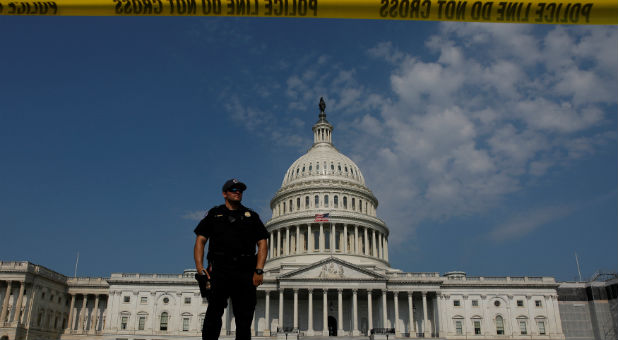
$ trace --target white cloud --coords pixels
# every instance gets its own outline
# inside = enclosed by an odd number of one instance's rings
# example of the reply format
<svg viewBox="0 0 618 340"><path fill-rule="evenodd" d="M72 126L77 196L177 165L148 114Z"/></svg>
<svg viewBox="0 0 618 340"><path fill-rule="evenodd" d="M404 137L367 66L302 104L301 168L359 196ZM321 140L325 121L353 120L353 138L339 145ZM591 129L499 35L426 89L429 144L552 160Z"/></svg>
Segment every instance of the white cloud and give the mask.
<svg viewBox="0 0 618 340"><path fill-rule="evenodd" d="M187 212L181 216L181 218L189 220L198 221L204 218L207 212L207 210L199 210L195 211Z"/></svg>
<svg viewBox="0 0 618 340"><path fill-rule="evenodd" d="M549 223L565 217L572 213L575 209L565 206L550 206L548 207L543 207L535 210L522 213L512 217L508 220L495 228L487 235L490 240L498 242L510 241L518 239Z"/></svg>

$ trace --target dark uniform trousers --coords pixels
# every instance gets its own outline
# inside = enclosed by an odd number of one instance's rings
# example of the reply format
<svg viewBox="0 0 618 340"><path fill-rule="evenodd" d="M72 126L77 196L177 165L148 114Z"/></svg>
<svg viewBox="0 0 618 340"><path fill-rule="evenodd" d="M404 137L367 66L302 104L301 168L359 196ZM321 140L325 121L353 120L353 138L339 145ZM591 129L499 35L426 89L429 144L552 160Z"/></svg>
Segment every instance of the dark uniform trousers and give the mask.
<svg viewBox="0 0 618 340"><path fill-rule="evenodd" d="M208 265L212 266L211 279L211 295L205 317L203 327L202 336L203 340L218 340L222 326L222 316L227 305L228 298L230 298L233 306L233 313L235 318L236 330L236 340L247 340L251 339L251 326L253 319L254 311L256 304L256 288L253 284L253 276L256 260L255 254L250 256L234 257L227 257L223 259L215 259Z"/></svg>

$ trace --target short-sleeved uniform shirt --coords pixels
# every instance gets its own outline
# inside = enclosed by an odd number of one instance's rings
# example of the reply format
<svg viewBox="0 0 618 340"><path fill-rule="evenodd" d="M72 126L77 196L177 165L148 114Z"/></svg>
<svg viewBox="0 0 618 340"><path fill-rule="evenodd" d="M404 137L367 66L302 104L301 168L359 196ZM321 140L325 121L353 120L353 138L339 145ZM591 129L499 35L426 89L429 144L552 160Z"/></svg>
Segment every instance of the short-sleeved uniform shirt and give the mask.
<svg viewBox="0 0 618 340"><path fill-rule="evenodd" d="M259 240L268 239L269 234L257 213L241 205L238 210L230 210L224 205L220 205L209 210L208 214L199 223L194 231L196 235L201 235L205 237L209 240L209 257L213 254L229 256L251 255L255 254L256 245Z"/></svg>

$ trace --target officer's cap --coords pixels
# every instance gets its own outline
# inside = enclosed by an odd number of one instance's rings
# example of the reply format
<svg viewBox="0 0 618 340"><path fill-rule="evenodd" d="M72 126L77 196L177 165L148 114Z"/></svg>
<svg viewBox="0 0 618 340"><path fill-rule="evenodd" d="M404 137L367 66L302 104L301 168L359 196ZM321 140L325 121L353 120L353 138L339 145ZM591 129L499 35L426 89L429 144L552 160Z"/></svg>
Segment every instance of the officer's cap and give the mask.
<svg viewBox="0 0 618 340"><path fill-rule="evenodd" d="M230 179L227 181L225 183L222 188L222 192L226 192L230 189L234 187L235 187L242 190L242 191L246 190L247 186L243 183L239 181L240 180L233 178L235 179Z"/></svg>

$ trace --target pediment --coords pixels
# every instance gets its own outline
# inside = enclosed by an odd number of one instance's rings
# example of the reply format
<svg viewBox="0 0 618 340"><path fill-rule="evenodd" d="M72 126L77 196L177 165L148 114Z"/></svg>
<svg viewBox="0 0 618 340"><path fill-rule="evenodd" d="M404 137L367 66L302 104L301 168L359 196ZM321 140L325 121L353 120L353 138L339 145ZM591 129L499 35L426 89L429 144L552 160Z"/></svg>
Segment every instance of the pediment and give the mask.
<svg viewBox="0 0 618 340"><path fill-rule="evenodd" d="M280 279L298 279L339 280L386 280L384 276L369 270L360 267L353 264L334 257L331 257L307 266L285 274L280 277Z"/></svg>

